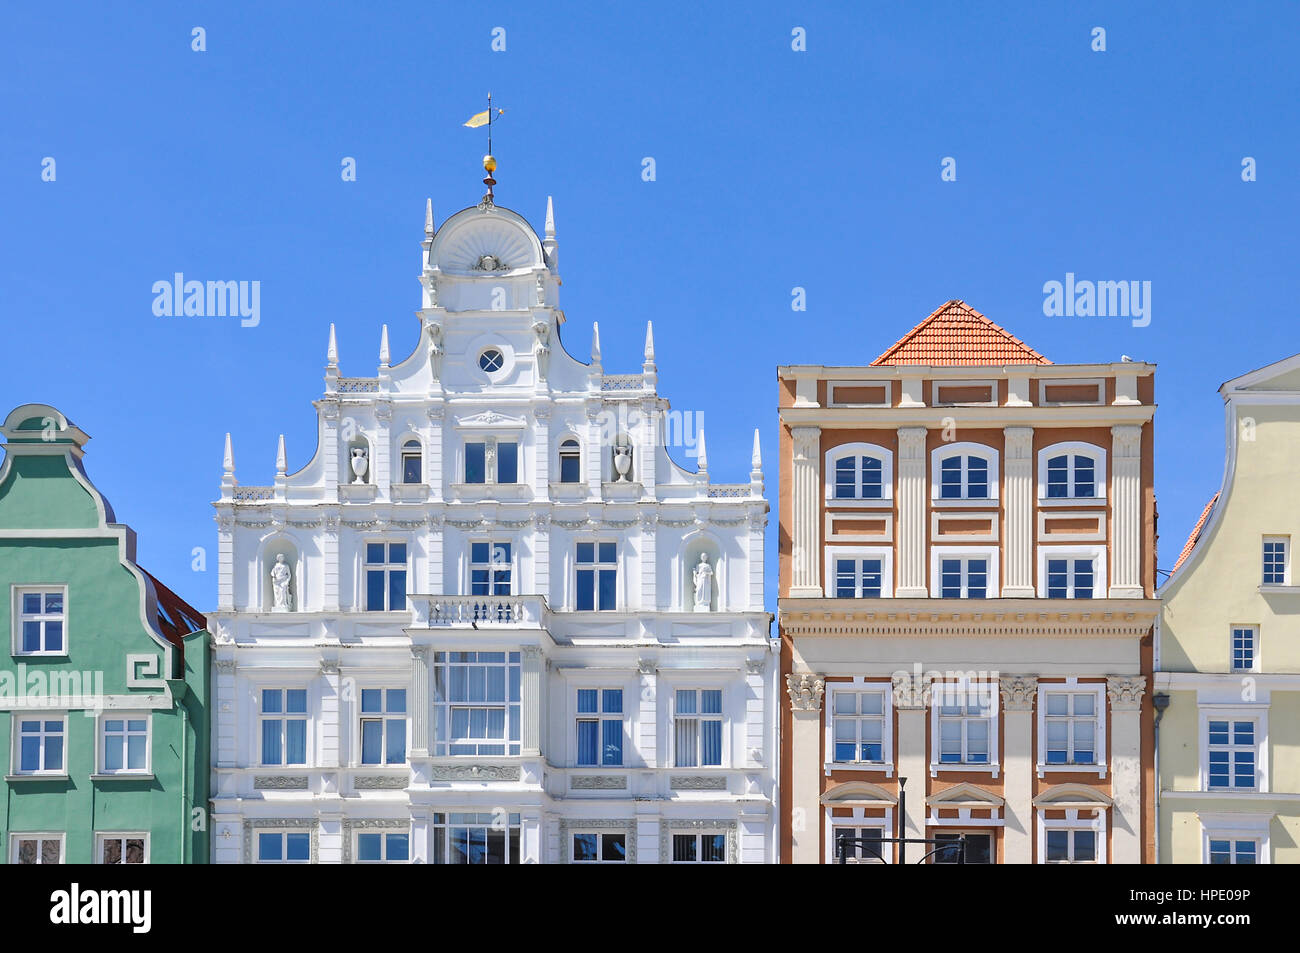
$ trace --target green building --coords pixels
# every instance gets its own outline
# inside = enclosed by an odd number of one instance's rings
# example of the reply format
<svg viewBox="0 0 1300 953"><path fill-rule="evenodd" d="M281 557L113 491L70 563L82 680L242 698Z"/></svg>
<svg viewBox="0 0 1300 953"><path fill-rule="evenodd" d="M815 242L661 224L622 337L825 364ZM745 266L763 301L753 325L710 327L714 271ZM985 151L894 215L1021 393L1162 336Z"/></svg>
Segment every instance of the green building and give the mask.
<svg viewBox="0 0 1300 953"><path fill-rule="evenodd" d="M11 411L0 430L5 454L0 470L0 586L9 603L0 620L0 737L8 738L0 808L5 863L206 863L209 772L208 641L204 618L135 563L135 533L116 520L110 504L88 479L81 464L87 435L52 406L30 403Z"/></svg>

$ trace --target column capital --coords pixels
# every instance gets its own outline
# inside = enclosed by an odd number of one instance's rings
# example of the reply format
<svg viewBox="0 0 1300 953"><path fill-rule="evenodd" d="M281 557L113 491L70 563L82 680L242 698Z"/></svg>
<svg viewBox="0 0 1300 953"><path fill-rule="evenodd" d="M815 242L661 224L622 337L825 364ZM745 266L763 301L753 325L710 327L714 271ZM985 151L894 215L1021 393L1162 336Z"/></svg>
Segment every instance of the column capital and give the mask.
<svg viewBox="0 0 1300 953"><path fill-rule="evenodd" d="M786 676L787 690L793 711L817 712L821 710L825 684L822 676L810 673L795 673Z"/></svg>
<svg viewBox="0 0 1300 953"><path fill-rule="evenodd" d="M1138 425L1116 425L1111 428L1113 440L1112 456L1125 458L1140 457L1142 427Z"/></svg>
<svg viewBox="0 0 1300 953"><path fill-rule="evenodd" d="M818 454L820 442L821 428L814 426L796 426L791 428L794 454L795 459L815 460Z"/></svg>
<svg viewBox="0 0 1300 953"><path fill-rule="evenodd" d="M1004 452L1004 460L1032 460L1034 428L1027 426L1011 426L1004 428L1005 447Z"/></svg>
<svg viewBox="0 0 1300 953"><path fill-rule="evenodd" d="M926 439L928 432L927 428L916 426L898 427L899 451L900 459L924 459Z"/></svg>
<svg viewBox="0 0 1300 953"><path fill-rule="evenodd" d="M923 710L929 707L931 693L931 682L923 676L906 673L895 673L892 678L893 707L898 710Z"/></svg>
<svg viewBox="0 0 1300 953"><path fill-rule="evenodd" d="M1032 711L1037 691L1038 679L1034 676L1005 676L1000 679L1000 687L1002 706L1005 711Z"/></svg>
<svg viewBox="0 0 1300 953"><path fill-rule="evenodd" d="M1146 686L1146 676L1108 676L1107 681L1107 693L1110 700L1112 711L1128 711L1137 712L1141 710L1142 699Z"/></svg>

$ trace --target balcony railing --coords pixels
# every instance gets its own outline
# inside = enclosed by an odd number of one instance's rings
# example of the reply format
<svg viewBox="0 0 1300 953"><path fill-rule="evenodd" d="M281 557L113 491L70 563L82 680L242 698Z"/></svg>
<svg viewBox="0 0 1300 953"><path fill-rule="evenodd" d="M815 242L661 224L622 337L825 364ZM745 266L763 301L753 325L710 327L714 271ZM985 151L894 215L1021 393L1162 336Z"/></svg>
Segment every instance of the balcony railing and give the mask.
<svg viewBox="0 0 1300 953"><path fill-rule="evenodd" d="M509 596L423 595L411 597L417 612L417 624L422 623L431 628L448 627L512 627L541 628L545 602L542 596Z"/></svg>

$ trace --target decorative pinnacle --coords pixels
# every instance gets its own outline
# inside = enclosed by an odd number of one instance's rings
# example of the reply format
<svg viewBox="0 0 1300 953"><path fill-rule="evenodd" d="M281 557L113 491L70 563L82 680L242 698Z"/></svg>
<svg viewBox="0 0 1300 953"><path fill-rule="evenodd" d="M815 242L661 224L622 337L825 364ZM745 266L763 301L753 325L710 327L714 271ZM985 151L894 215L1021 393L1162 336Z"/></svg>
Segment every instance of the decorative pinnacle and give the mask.
<svg viewBox="0 0 1300 953"><path fill-rule="evenodd" d="M327 349L327 366L331 368L337 368L338 364L338 351L336 337L335 325L330 323L329 337Z"/></svg>
<svg viewBox="0 0 1300 953"><path fill-rule="evenodd" d="M762 465L760 443L760 432L758 428L755 428L751 461L751 466L754 471L761 471Z"/></svg>
<svg viewBox="0 0 1300 953"><path fill-rule="evenodd" d="M547 239L555 239L555 231L553 201L552 197L548 195L547 202L544 229L544 237Z"/></svg>
<svg viewBox="0 0 1300 953"><path fill-rule="evenodd" d="M655 356L652 321L647 321L647 326L644 351L644 360L647 365L653 365L655 361Z"/></svg>
<svg viewBox="0 0 1300 953"><path fill-rule="evenodd" d="M276 477L282 477L286 476L287 462L284 434L280 434L278 438L277 454L276 459Z"/></svg>
<svg viewBox="0 0 1300 953"><path fill-rule="evenodd" d="M705 433L702 426L699 431L697 450L697 463L699 473L707 476L708 466Z"/></svg>
<svg viewBox="0 0 1300 953"><path fill-rule="evenodd" d="M431 198L427 198L426 203L425 234L428 238L432 238L435 233L433 211Z"/></svg>
<svg viewBox="0 0 1300 953"><path fill-rule="evenodd" d="M380 357L380 367L388 367L390 363L390 351L387 324L383 324L381 334Z"/></svg>
<svg viewBox="0 0 1300 953"><path fill-rule="evenodd" d="M594 367L598 367L601 363L601 354L598 322L593 322L593 334L591 350L591 360Z"/></svg>
<svg viewBox="0 0 1300 953"><path fill-rule="evenodd" d="M229 432L225 434L223 460L223 469L226 474L233 474L235 469L232 445L231 435Z"/></svg>

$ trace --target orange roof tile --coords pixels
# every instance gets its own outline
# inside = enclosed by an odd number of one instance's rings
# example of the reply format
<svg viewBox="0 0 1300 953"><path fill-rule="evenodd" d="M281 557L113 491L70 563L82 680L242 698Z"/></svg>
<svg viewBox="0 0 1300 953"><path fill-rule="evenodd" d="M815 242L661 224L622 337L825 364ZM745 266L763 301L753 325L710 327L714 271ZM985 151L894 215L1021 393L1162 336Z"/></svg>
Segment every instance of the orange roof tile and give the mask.
<svg viewBox="0 0 1300 953"><path fill-rule="evenodd" d="M872 362L873 366L914 364L933 366L1048 364L1052 362L979 312L960 300L950 300L936 310Z"/></svg>
<svg viewBox="0 0 1300 953"><path fill-rule="evenodd" d="M1171 572L1176 572L1183 562L1189 557L1195 546L1213 508L1220 495L1216 492L1204 509L1192 530Z"/></svg>

